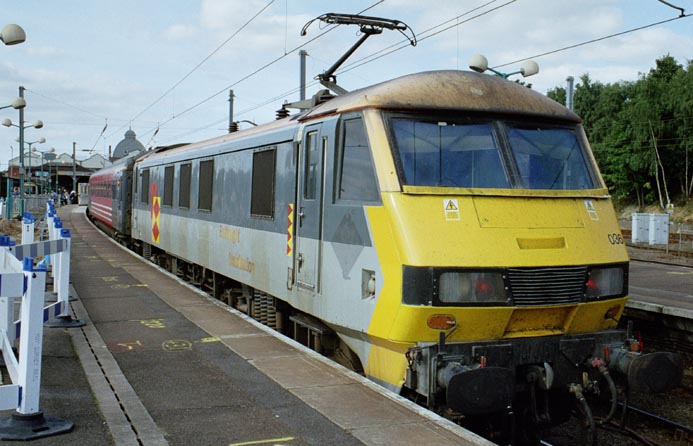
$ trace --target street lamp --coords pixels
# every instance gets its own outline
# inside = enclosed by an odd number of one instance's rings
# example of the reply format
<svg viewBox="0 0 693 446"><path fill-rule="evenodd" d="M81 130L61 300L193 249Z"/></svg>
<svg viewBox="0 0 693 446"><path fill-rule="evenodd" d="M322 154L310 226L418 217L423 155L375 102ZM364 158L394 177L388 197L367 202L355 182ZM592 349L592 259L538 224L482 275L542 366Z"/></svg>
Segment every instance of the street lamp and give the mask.
<svg viewBox="0 0 693 446"><path fill-rule="evenodd" d="M26 101L21 97L17 97L8 105L4 106L0 106L0 110L3 109L11 107L15 109L23 109L26 105Z"/></svg>
<svg viewBox="0 0 693 446"><path fill-rule="evenodd" d="M46 142L46 138L42 137L40 139L32 142L29 142L25 141L25 145L29 146L28 147L29 158L28 175L29 180L31 181L32 173L32 163L33 157L32 152L36 152L35 147L33 150L31 145L36 144L41 144ZM17 137L16 141L19 142L19 140Z"/></svg>
<svg viewBox="0 0 693 446"><path fill-rule="evenodd" d="M50 149L43 151L36 149L38 148L33 148L33 151L41 154L41 163L42 193L45 193L45 189L44 166L44 156L49 162L56 157L54 153L56 148L51 147ZM50 190L50 162L49 165L49 170L48 174L49 178L48 184Z"/></svg>
<svg viewBox="0 0 693 446"><path fill-rule="evenodd" d="M0 110L12 107L17 110L22 109L26 106L26 102L23 97L17 97L8 105L0 106ZM11 216L11 195L9 173L10 167L8 162L8 172L7 187L6 208L7 212L6 217L8 220ZM0 38L2 38L1 34Z"/></svg>
<svg viewBox="0 0 693 446"><path fill-rule="evenodd" d="M505 79L514 74L520 74L524 77L528 77L537 74L539 71L539 67L537 63L531 60L528 60L523 63L518 71L507 73L500 72L488 66L488 61L486 57L482 55L475 55L470 59L469 66L473 71L481 73L488 70Z"/></svg>
<svg viewBox="0 0 693 446"><path fill-rule="evenodd" d="M4 26L0 32L0 40L6 45L13 45L21 43L25 41L26 37L25 31L18 25L14 24L9 24Z"/></svg>
<svg viewBox="0 0 693 446"><path fill-rule="evenodd" d="M20 149L19 147L20 165L20 215L23 215L24 211L24 155L23 151L24 141L24 129L31 127L38 129L43 127L43 121L38 120L33 124L25 127L24 120L24 108L19 108L19 124L17 125L13 124L9 118L5 118L2 123L3 126L9 127L13 126L19 128L19 141ZM23 99L25 87L21 86L19 88L19 97Z"/></svg>

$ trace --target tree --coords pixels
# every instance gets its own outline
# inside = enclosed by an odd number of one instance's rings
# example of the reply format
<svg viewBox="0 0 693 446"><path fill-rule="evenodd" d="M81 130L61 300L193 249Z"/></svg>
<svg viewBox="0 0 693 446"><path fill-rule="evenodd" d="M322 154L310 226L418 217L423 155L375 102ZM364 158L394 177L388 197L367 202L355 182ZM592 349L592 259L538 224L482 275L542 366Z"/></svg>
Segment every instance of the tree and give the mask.
<svg viewBox="0 0 693 446"><path fill-rule="evenodd" d="M677 63L673 57L666 55L656 61L655 66L648 73L640 75L638 81L604 84L592 80L587 73L582 75L575 88L574 105L576 113L580 116L606 183L614 196L620 199L634 199L642 206L659 198L662 207L669 198L669 191L679 190L688 198L693 192L693 103L693 63L689 62L686 68ZM557 87L546 93L551 98L565 104L565 88Z"/></svg>

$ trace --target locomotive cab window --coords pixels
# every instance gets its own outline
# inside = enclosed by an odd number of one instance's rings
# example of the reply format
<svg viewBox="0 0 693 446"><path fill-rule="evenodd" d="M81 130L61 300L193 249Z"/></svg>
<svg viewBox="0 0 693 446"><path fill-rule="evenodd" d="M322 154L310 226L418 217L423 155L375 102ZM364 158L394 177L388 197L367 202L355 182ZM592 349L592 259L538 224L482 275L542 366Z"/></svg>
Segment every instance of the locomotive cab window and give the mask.
<svg viewBox="0 0 693 446"><path fill-rule="evenodd" d="M258 151L253 154L251 202L251 216L259 218L266 218L271 219L274 215L274 197L275 177L276 149Z"/></svg>
<svg viewBox="0 0 693 446"><path fill-rule="evenodd" d="M595 188L594 178L591 173L575 132L565 128L554 128L538 126L519 125L509 125L507 133L510 144L521 178L521 184L527 189L574 190Z"/></svg>
<svg viewBox="0 0 693 446"><path fill-rule="evenodd" d="M388 121L394 155L402 184L416 186L515 189L570 190L594 189L599 187L597 177L586 154L585 139L577 125L543 123L533 124L486 119L463 119L447 116L411 116L391 115Z"/></svg>
<svg viewBox="0 0 693 446"><path fill-rule="evenodd" d="M200 161L199 168L198 209L205 211L212 211L213 195L214 165L214 160Z"/></svg>
<svg viewBox="0 0 693 446"><path fill-rule="evenodd" d="M379 192L370 152L366 131L362 119L358 118L344 120L342 127L342 135L337 176L339 184L337 191L337 198L341 200L362 201L379 201Z"/></svg>

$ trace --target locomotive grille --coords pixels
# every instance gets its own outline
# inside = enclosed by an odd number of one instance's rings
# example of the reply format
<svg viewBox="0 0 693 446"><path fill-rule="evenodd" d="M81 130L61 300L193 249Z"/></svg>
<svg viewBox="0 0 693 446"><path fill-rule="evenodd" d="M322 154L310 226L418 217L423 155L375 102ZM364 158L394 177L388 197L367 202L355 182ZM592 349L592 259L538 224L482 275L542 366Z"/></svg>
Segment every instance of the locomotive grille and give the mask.
<svg viewBox="0 0 693 446"><path fill-rule="evenodd" d="M509 283L515 305L521 306L550 305L577 303L582 299L587 278L587 266L576 266L574 267L527 268L511 268L507 269Z"/></svg>

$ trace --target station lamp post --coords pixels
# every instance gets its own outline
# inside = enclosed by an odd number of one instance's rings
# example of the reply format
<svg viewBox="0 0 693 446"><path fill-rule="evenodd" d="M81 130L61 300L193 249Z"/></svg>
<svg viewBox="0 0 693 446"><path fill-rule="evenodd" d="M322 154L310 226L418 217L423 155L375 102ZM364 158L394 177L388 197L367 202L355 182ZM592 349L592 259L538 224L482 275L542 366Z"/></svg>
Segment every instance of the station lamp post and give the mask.
<svg viewBox="0 0 693 446"><path fill-rule="evenodd" d="M45 194L45 184L46 184L44 172L44 156L45 154L45 159L49 161L49 165L48 178L49 176L48 184L50 190L50 161L55 158L55 149L53 148L43 151L33 147L33 151L41 154L41 177L42 181L41 192Z"/></svg>
<svg viewBox="0 0 693 446"><path fill-rule="evenodd" d="M29 181L31 181L32 173L32 165L33 159L32 152L37 152L36 148L32 148L33 143L34 144L41 144L46 142L46 138L42 137L38 140L30 142L26 141L25 140L25 145L29 146L28 147L29 158L28 173L28 177ZM16 142L19 142L18 138Z"/></svg>
<svg viewBox="0 0 693 446"><path fill-rule="evenodd" d="M10 164L8 163L7 179L7 183L6 210L6 217L7 219L11 218L12 212L11 188L10 171ZM0 106L0 110L12 107L13 108L18 110L22 109L26 106L26 102L23 97L17 97L8 105ZM13 153L12 156L13 159Z"/></svg>
<svg viewBox="0 0 693 446"><path fill-rule="evenodd" d="M16 24L7 24L0 31L0 41L9 46L23 43L26 39L26 34L23 28ZM23 116L21 110L27 105L23 97L21 86L20 88L20 97L16 98L9 106L0 107L0 109L11 107L20 110L20 119ZM11 206L9 180L9 163L8 165L8 184L6 210L7 208L7 217L8 219L12 216ZM23 206L23 199L19 201Z"/></svg>
<svg viewBox="0 0 693 446"><path fill-rule="evenodd" d="M25 172L24 165L24 129L32 127L38 129L43 127L43 122L39 120L35 121L33 125L25 125L24 120L24 107L19 109L19 124L17 125L12 123L11 119L7 118L2 121L2 125L8 127L17 127L19 131L20 180L20 215L23 215L24 211L24 176ZM23 99L25 87L21 86L19 88L19 97Z"/></svg>

